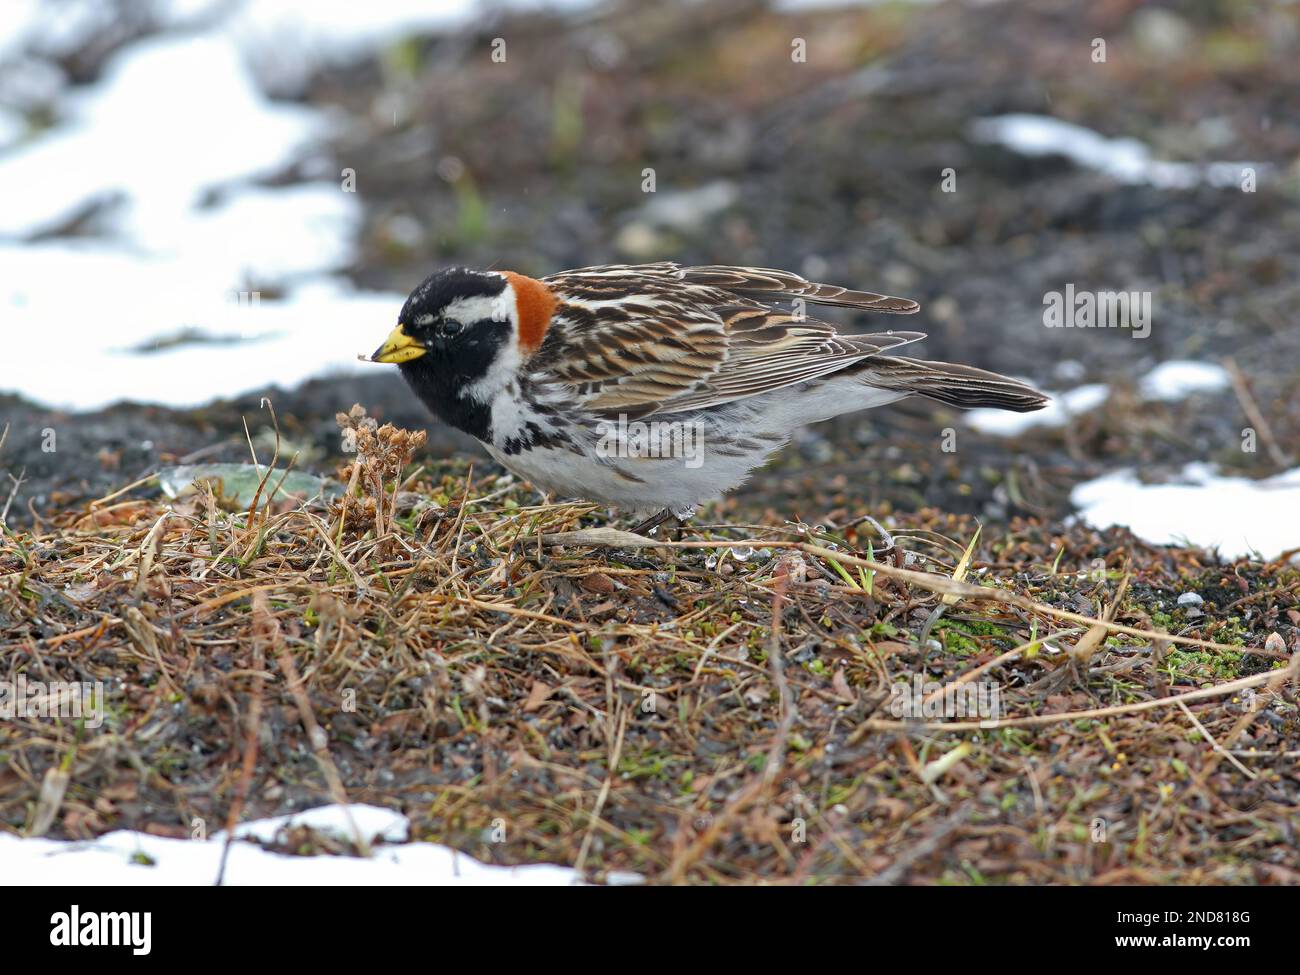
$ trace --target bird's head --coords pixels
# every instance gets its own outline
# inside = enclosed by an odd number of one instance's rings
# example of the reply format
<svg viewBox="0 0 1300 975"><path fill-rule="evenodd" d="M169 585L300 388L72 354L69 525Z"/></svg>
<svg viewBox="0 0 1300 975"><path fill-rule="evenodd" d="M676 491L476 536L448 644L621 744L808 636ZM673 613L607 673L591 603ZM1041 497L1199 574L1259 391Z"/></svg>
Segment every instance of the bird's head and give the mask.
<svg viewBox="0 0 1300 975"><path fill-rule="evenodd" d="M482 381L491 374L512 372L539 347L557 302L545 283L515 273L452 268L433 273L409 295L400 313L398 325L371 358L375 362L399 364L404 371L415 370L464 384Z"/></svg>

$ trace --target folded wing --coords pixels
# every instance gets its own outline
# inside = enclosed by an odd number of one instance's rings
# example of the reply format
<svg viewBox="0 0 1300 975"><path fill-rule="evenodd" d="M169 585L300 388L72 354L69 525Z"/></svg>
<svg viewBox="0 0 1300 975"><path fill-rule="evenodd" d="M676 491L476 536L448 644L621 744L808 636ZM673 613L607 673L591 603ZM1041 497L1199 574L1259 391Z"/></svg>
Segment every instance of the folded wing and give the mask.
<svg viewBox="0 0 1300 975"><path fill-rule="evenodd" d="M818 378L924 337L923 333L896 331L864 335L842 335L831 325L764 305L799 297L814 303L904 313L918 306L906 300L814 283L786 272L744 268L684 268L665 264L604 267L565 272L545 280L562 301L543 346L529 363L529 370L540 383L563 383L585 408L600 414L637 416L708 408Z"/></svg>

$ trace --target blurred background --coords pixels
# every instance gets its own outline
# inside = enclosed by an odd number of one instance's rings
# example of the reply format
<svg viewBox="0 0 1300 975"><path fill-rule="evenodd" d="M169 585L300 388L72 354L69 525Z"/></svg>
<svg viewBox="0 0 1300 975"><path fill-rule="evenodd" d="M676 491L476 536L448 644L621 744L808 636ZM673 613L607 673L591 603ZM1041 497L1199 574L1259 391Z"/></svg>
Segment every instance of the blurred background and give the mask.
<svg viewBox="0 0 1300 975"><path fill-rule="evenodd" d="M187 458L248 459L242 423L269 393L302 466L329 472L339 449L334 414L359 401L377 416L430 431L434 454L482 454L430 420L389 369L356 362L392 328L405 293L436 267L453 263L542 274L587 264L660 260L786 267L816 279L913 297L924 307L907 325L931 335L918 353L1024 376L1057 395L1054 409L1013 421L916 402L835 421L802 433L780 460L718 513L754 517L797 509L811 521L851 505L964 512L999 521L1026 515L1130 523L1144 536L1275 554L1300 543L1287 512L1300 500L1300 333L1295 324L1299 288L1300 6L1278 2L822 2L818 0L671 2L332 0L4 0L0 17L0 426L10 425L0 468L22 483L13 516L34 517ZM1067 288L1149 294L1151 330L1046 328L1044 297ZM894 323L837 316L846 327L868 330Z"/></svg>

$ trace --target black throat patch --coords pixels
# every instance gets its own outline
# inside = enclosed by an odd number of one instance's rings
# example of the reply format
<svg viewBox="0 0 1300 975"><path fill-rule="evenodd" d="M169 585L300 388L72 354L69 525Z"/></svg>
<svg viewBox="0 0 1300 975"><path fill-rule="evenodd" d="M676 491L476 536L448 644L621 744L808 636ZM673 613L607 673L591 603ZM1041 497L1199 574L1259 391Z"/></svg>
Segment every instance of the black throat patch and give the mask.
<svg viewBox="0 0 1300 975"><path fill-rule="evenodd" d="M427 408L443 421L482 441L491 441L491 406L464 394L467 388L485 377L510 335L510 323L487 320L468 324L463 332L448 341L433 341L424 355L399 366L402 375Z"/></svg>

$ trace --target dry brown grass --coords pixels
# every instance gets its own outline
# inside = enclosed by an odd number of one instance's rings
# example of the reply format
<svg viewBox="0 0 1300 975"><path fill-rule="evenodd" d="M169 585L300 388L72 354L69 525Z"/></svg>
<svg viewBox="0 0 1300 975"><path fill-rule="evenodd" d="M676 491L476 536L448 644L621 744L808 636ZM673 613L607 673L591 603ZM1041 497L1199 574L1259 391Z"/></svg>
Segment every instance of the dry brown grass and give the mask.
<svg viewBox="0 0 1300 975"><path fill-rule="evenodd" d="M31 534L5 533L0 553L0 679L105 681L108 718L101 727L36 717L0 722L0 819L9 829L80 838L122 826L187 837L196 818L213 824L341 799L398 806L412 817L417 838L447 842L487 861L572 863L597 880L618 869L666 883L881 883L1293 883L1300 735L1294 696L1298 573L1288 562L1216 564L1198 552L1148 548L1121 533L1020 522L981 536L964 583L951 578L974 525L926 511L904 520L893 561L870 560L866 528L773 524L689 529L680 543L614 548L577 544L605 519L589 505L540 503L530 487L456 466L410 470L422 437L371 424L356 412L339 417L359 449L341 473L351 491L332 505L267 502L228 512L214 491L178 503L116 497ZM890 712L890 686L919 672L943 681L996 681L1005 720L990 728L957 719L900 720ZM1193 588L1208 600L1202 618L1172 608L1174 595Z"/></svg>

